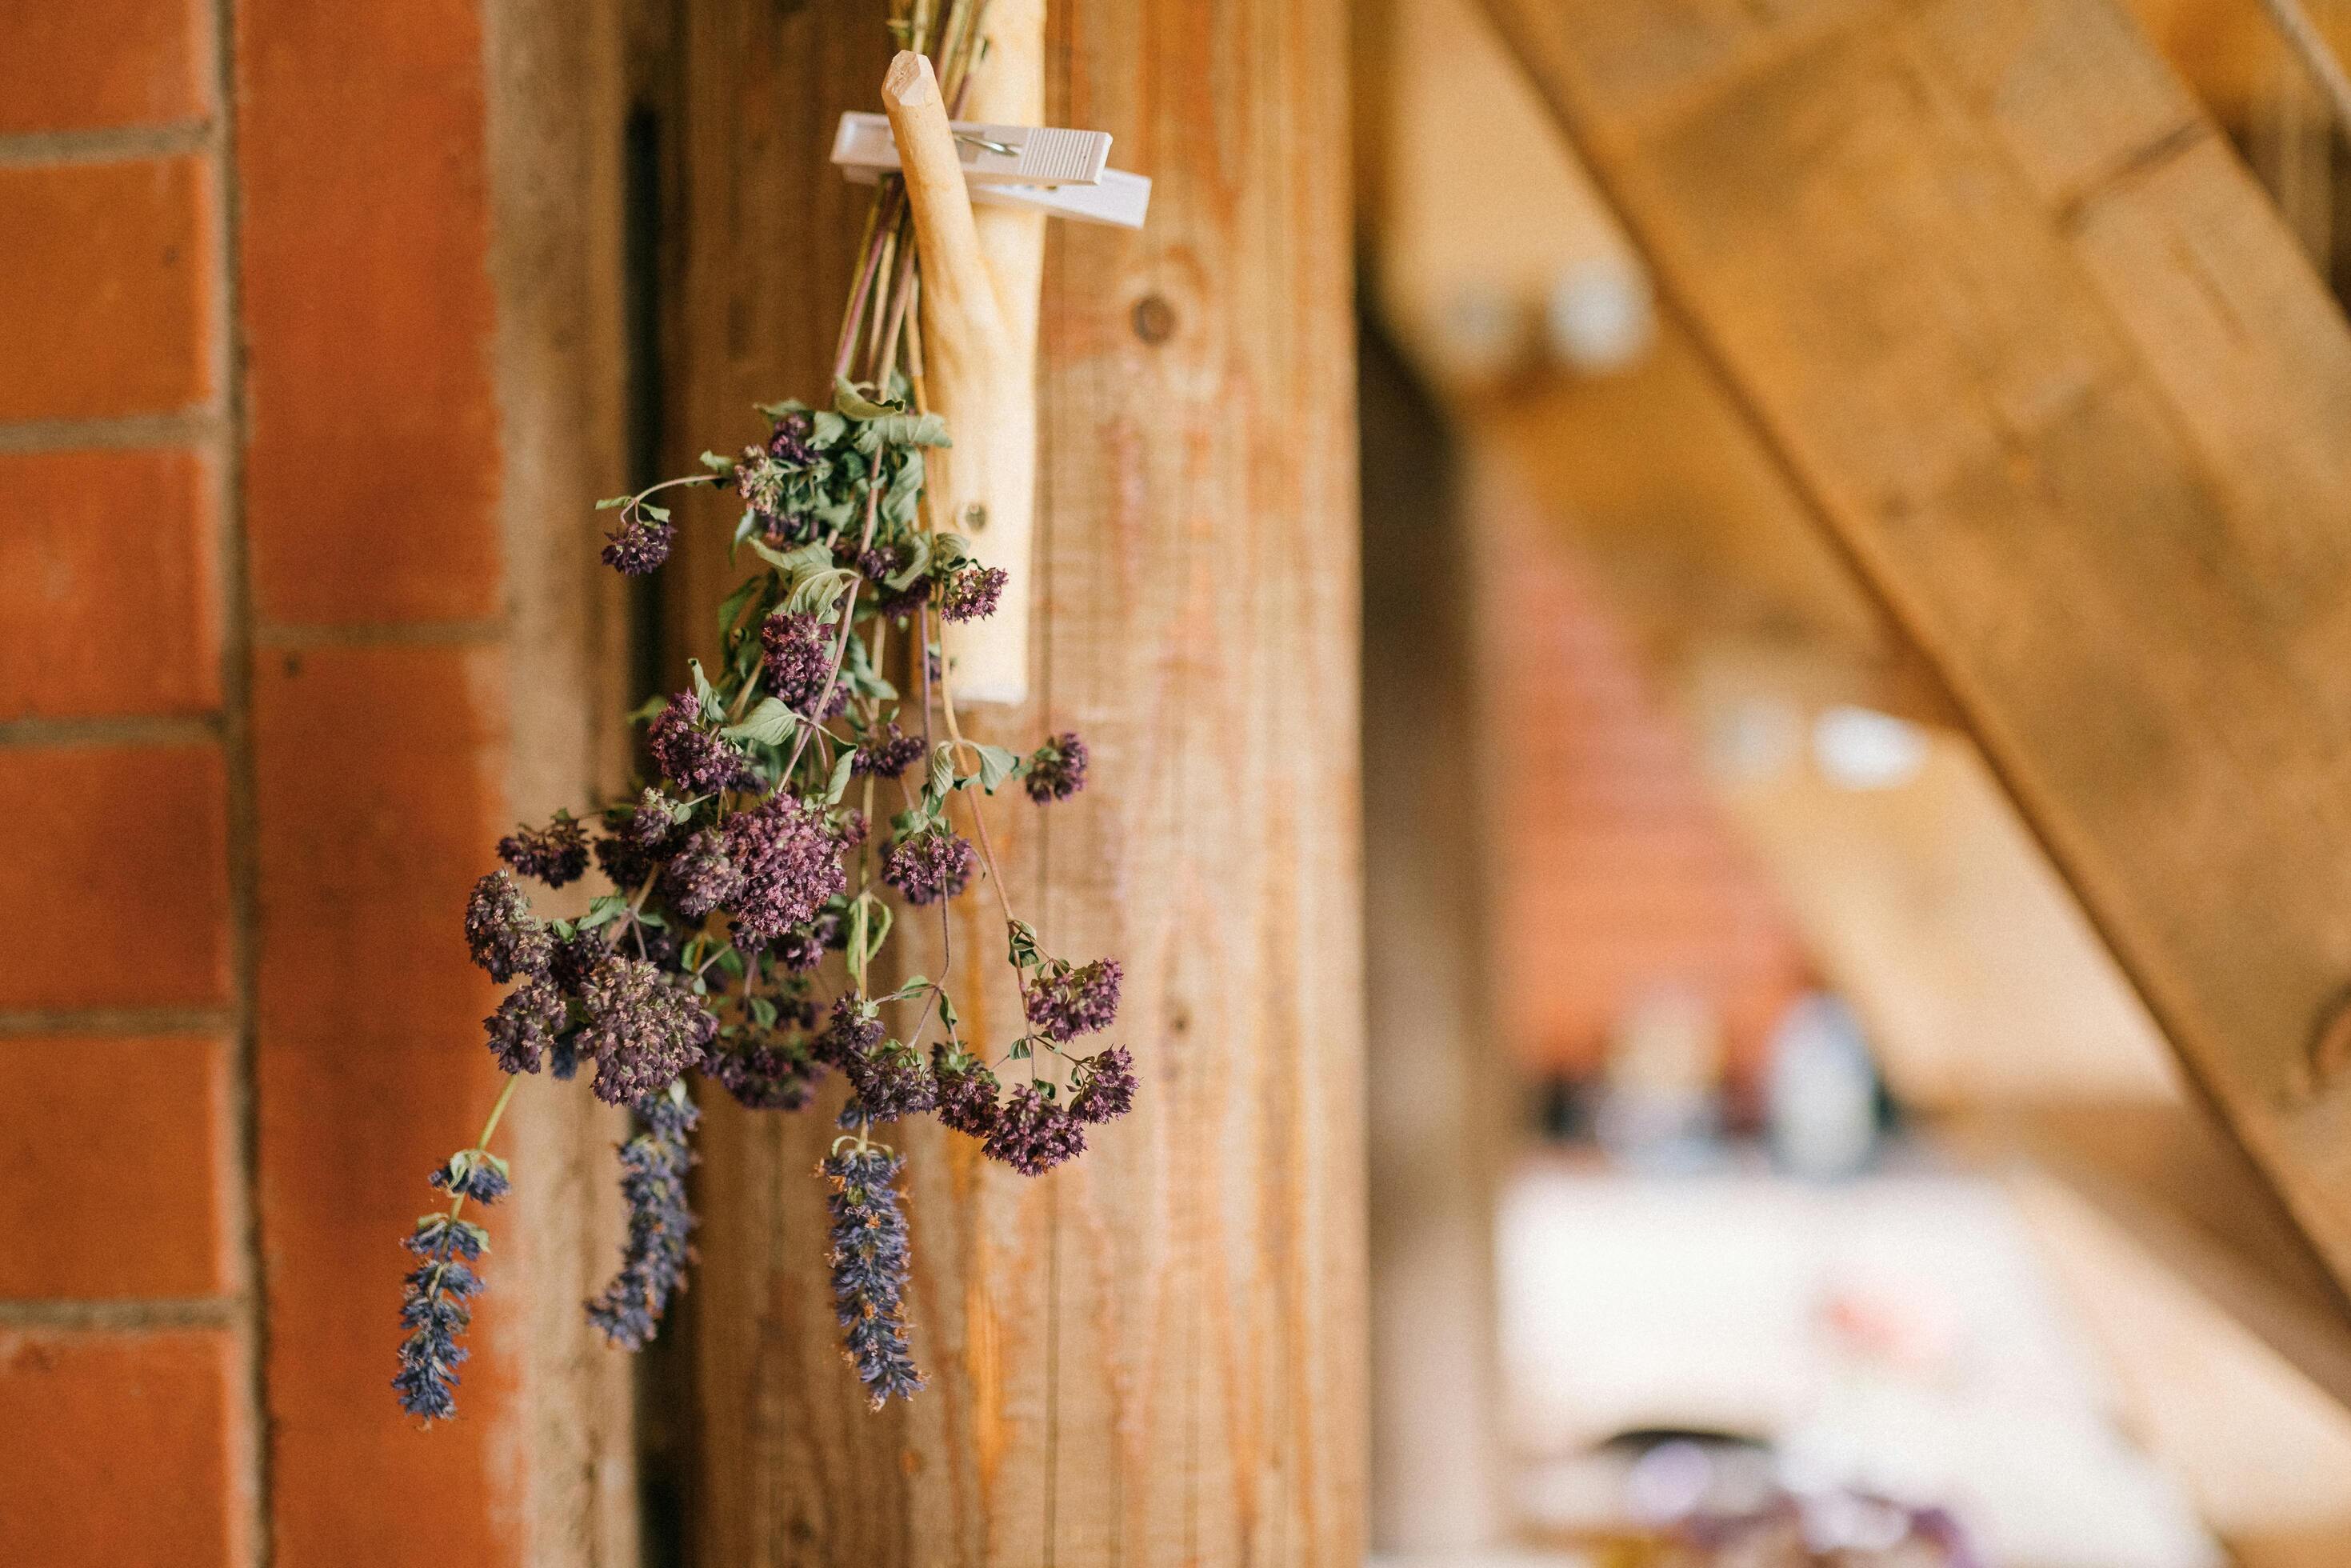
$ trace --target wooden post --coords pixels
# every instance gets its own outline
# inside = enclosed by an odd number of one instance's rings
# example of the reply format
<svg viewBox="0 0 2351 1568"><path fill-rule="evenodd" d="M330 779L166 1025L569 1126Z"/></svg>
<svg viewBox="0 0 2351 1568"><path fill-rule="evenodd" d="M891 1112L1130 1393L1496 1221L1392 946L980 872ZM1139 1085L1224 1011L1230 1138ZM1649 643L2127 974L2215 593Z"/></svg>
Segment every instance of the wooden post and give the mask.
<svg viewBox="0 0 2351 1568"><path fill-rule="evenodd" d="M2095 0L1698 10L1665 0L1489 3L1775 459L1945 683L1995 768L2198 1082L2343 1281L2351 1281L2351 812L2344 790L2351 567L2338 522L2351 498L2351 330L2254 183L2125 16Z"/></svg>
<svg viewBox="0 0 2351 1568"><path fill-rule="evenodd" d="M1073 0L1051 7L1044 70L1050 120L1112 131L1122 162L1157 181L1147 230L1050 229L1040 360L1037 573L1029 701L988 714L982 737L1017 742L1068 727L1085 734L1095 759L1087 793L1043 811L1016 795L989 807L1016 903L1070 956L1119 955L1128 976L1118 1040L1135 1051L1144 1096L1077 1166L1034 1181L981 1162L969 1140L935 1130L909 1140L915 1347L933 1382L909 1407L869 1414L836 1348L816 1159L831 1134L823 1113L750 1117L708 1095L694 1330L698 1435L691 1530L696 1560L723 1564L1355 1563L1361 1555L1364 1318L1356 685L1357 582L1343 7L1332 0L1235 0L1207 26L1190 0ZM683 0L676 16L666 365L671 462L754 437L751 402L823 389L859 213L824 154L839 111L871 108L891 55L878 5ZM695 641L727 576L722 547L686 563ZM976 911L956 933L967 977L1000 956L1000 923ZM1000 1040L1011 999L985 991L975 1023ZM910 961L936 961L936 930L922 923ZM697 547L723 524L681 513Z"/></svg>

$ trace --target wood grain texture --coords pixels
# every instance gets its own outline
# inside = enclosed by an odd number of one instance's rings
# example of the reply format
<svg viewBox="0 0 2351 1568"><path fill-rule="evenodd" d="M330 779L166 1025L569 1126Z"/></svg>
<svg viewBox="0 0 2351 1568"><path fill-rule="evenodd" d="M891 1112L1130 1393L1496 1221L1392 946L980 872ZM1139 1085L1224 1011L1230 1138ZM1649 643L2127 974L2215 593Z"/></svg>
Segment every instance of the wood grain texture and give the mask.
<svg viewBox="0 0 2351 1568"><path fill-rule="evenodd" d="M495 362L501 434L499 512L507 581L508 803L518 817L541 822L559 806L577 810L625 780L624 621L619 580L597 559L602 521L592 502L622 487L622 287L615 237L622 230L621 5L614 0L519 0L485 14L492 212L490 267L498 302ZM528 1303L477 1354L515 1371L523 1388L526 1427L520 1435L522 1561L538 1568L576 1568L635 1561L639 1546L630 1359L607 1348L580 1308L611 1271L625 1223L611 1155L622 1118L569 1084L527 1082L505 1124L517 1181L497 1240ZM587 895L576 888L553 903L577 914Z"/></svg>
<svg viewBox="0 0 2351 1568"><path fill-rule="evenodd" d="M2342 1280L2351 1279L2351 1092L2327 1043L2351 977L2351 544L2339 524L2351 492L2351 333L2254 185L2126 17L2098 0L1896 5L1878 0L1792 0L1788 4L1491 0L1490 6L1756 424L1895 616L1937 664L1998 770L2185 1061Z"/></svg>
<svg viewBox="0 0 2351 1568"><path fill-rule="evenodd" d="M1113 131L1122 162L1157 181L1146 231L1049 230L1041 355L1038 563L1031 700L966 728L1014 744L1073 727L1094 752L1089 791L1042 814L1019 797L988 808L1016 903L1070 956L1118 954L1128 968L1119 1040L1135 1051L1143 1098L1075 1166L1034 1182L979 1161L969 1141L933 1130L910 1137L915 1346L933 1384L908 1409L869 1415L837 1353L816 1164L837 1096L799 1119L751 1118L705 1094L700 1277L692 1301L699 1428L692 1556L708 1563L1353 1563L1361 1553L1364 1326L1356 732L1356 556L1342 8L1331 0L1077 0L1052 9L1045 61L1050 120ZM749 402L822 386L859 219L824 153L838 112L870 107L890 53L876 5L684 0L676 78L669 377L674 462L755 434ZM955 973L988 1039L1010 1021L1009 988L972 982L1000 965L1000 923L975 905L956 927ZM694 514L685 632L696 640L727 578L716 507ZM939 974L936 926L908 926L908 963Z"/></svg>

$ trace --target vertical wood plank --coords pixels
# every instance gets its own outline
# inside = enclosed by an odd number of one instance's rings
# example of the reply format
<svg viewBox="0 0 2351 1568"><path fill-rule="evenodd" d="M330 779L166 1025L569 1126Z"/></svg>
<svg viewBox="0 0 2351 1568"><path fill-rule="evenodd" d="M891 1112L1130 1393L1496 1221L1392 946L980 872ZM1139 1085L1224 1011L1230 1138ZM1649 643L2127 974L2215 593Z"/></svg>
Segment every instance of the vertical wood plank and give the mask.
<svg viewBox="0 0 2351 1568"><path fill-rule="evenodd" d="M1094 753L1090 790L1045 812L1013 796L988 808L1016 903L1071 957L1116 954L1128 968L1119 1040L1135 1052L1144 1096L1075 1166L1034 1181L979 1162L969 1141L929 1128L909 1138L915 1344L933 1384L910 1407L869 1415L835 1349L816 1165L837 1097L794 1119L749 1118L705 1092L700 1275L693 1309L699 1430L694 1555L710 1563L1354 1563L1361 1553L1364 1326L1356 732L1356 552L1343 8L1330 0L1075 0L1048 9L1048 119L1112 131L1122 164L1155 178L1153 221L1142 235L1063 226L1050 230L1041 347L1037 604L1030 702L966 726L1011 744L1076 727ZM754 434L750 402L822 387L859 216L823 153L839 110L870 107L890 54L875 5L683 0L676 78L668 376L674 463ZM672 602L692 648L727 576L723 551L694 549ZM957 919L956 973L966 984L1001 964L1000 923L975 907ZM975 1025L998 1039L1013 1004L1001 985L975 991ZM938 931L926 919L908 926L909 962L938 974Z"/></svg>
<svg viewBox="0 0 2351 1568"><path fill-rule="evenodd" d="M517 0L485 12L492 225L490 266L498 302L496 366L502 441L499 507L507 578L508 800L517 815L536 821L616 788L626 771L622 712L625 630L619 583L597 558L601 523L592 501L622 486L621 223L622 18L619 0ZM633 1561L639 1548L630 1360L608 1349L580 1310L610 1272L624 1222L611 1154L622 1119L569 1085L525 1083L508 1124L517 1179L514 1220L498 1233L528 1287L527 1314L483 1354L518 1369L525 1394L522 1562L549 1568Z"/></svg>

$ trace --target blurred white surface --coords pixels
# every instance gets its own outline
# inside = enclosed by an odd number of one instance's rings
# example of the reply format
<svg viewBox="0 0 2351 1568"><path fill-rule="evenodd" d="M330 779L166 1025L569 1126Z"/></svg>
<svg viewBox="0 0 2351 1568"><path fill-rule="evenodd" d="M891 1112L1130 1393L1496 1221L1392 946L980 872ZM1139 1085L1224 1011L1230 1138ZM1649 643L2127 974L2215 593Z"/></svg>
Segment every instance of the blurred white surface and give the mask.
<svg viewBox="0 0 2351 1568"><path fill-rule="evenodd" d="M1530 1524L1561 1530L1595 1524L1603 1500L1590 1446L1623 1431L1648 1427L1706 1429L1771 1441L1782 1481L1798 1491L1850 1486L1912 1503L1949 1505L2001 1568L2213 1568L2222 1558L2171 1481L2120 1437L2109 1416L2113 1396L2050 1286L2008 1197L1990 1180L1932 1173L1879 1175L1831 1186L1740 1171L1654 1177L1554 1159L1522 1171L1505 1197L1499 1239L1504 1362L1513 1443L1528 1460L1520 1504Z"/></svg>

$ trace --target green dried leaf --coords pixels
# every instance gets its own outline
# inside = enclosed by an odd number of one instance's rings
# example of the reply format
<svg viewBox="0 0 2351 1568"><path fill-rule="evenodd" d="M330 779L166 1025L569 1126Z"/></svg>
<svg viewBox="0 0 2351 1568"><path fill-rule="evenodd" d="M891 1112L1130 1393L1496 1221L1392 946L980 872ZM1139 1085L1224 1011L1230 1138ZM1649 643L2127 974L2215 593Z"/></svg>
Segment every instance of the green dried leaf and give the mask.
<svg viewBox="0 0 2351 1568"><path fill-rule="evenodd" d="M897 412L889 404L875 402L869 398L853 383L844 377L836 377L834 383L834 407L839 413L852 420L869 421L890 415Z"/></svg>
<svg viewBox="0 0 2351 1568"><path fill-rule="evenodd" d="M762 699L740 722L725 727L720 733L728 739L746 740L771 746L780 746L793 735L801 722L800 718L778 698L771 696Z"/></svg>
<svg viewBox="0 0 2351 1568"><path fill-rule="evenodd" d="M1022 759L1019 755L1004 747L989 745L977 745L976 748L979 759L977 776L984 791L992 794L1000 784L1019 771Z"/></svg>
<svg viewBox="0 0 2351 1568"><path fill-rule="evenodd" d="M844 747L836 759L829 779L825 799L827 805L837 804L846 790L853 771L854 749Z"/></svg>
<svg viewBox="0 0 2351 1568"><path fill-rule="evenodd" d="M618 917L629 906L626 895L616 893L599 896L593 900L587 914L578 924L578 930L584 931L596 929Z"/></svg>

